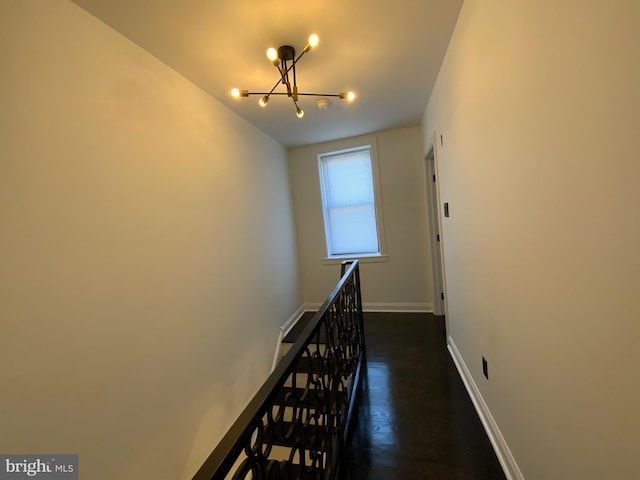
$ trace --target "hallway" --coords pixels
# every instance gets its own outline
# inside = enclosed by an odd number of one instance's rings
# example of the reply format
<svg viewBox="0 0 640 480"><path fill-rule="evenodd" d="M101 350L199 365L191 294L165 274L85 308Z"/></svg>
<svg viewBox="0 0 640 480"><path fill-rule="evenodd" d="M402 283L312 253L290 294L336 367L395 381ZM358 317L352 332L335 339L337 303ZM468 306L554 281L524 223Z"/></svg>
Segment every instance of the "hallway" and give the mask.
<svg viewBox="0 0 640 480"><path fill-rule="evenodd" d="M408 480L431 479L484 480L505 479L500 465L451 358L446 348L444 318L424 313L365 313L365 333L367 345L367 357L361 401L357 403L351 445L346 448L340 476L341 480Z"/></svg>

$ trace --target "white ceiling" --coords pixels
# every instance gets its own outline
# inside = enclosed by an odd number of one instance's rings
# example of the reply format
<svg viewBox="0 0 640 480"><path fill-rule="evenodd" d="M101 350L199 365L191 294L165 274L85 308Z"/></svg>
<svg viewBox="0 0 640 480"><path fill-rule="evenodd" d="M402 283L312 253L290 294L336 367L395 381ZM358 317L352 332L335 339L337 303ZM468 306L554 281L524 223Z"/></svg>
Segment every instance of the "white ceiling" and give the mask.
<svg viewBox="0 0 640 480"><path fill-rule="evenodd" d="M286 146L299 146L416 124L420 122L463 0L308 0L295 2L290 0L72 0L77 4L124 35L246 119ZM265 56L266 48L292 44L300 53L310 33L318 33L320 45L306 54L297 66L297 81L300 92L336 93L353 89L357 94L357 100L350 104L335 98L328 110L316 110L314 97L301 97L299 104L306 111L303 119L297 119L292 101L285 96L273 97L265 109L257 105L258 97L235 99L230 96L231 88L236 87L256 91L269 91L278 79L278 73Z"/></svg>

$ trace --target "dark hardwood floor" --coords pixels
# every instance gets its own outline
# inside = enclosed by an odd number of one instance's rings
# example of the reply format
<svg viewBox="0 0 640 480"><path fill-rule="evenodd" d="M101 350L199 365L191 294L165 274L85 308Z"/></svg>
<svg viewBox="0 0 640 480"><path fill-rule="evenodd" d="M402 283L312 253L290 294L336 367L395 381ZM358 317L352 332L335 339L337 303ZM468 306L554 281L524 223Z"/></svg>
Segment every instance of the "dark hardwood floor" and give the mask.
<svg viewBox="0 0 640 480"><path fill-rule="evenodd" d="M351 441L345 451L340 473L340 480L414 480L425 479L446 480L450 479L467 480L506 479L469 397L446 348L444 319L430 314L414 313L365 313L365 331L367 346L362 395L356 409Z"/></svg>

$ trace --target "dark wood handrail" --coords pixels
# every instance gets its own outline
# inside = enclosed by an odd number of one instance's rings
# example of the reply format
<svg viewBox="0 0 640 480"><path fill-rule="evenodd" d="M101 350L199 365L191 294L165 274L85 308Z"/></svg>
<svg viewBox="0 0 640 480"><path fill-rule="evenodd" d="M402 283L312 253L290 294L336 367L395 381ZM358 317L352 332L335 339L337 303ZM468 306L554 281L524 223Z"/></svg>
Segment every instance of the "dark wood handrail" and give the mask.
<svg viewBox="0 0 640 480"><path fill-rule="evenodd" d="M341 319L343 315L357 315L356 332L350 335L358 335L359 346L355 344L355 350L364 348L364 335L358 260L343 262L340 280L317 312L256 394L194 476L192 480L221 480L225 478L251 441L256 431L256 425L261 426L262 419L268 410L272 408L289 377L296 372L296 367L302 357L309 354L309 344L318 343L320 328L330 319ZM353 372L358 379L362 350L358 350L356 354L357 371ZM325 330L333 332L343 327L324 326ZM350 303L348 307L340 305L345 302ZM347 307L349 312L342 312Z"/></svg>

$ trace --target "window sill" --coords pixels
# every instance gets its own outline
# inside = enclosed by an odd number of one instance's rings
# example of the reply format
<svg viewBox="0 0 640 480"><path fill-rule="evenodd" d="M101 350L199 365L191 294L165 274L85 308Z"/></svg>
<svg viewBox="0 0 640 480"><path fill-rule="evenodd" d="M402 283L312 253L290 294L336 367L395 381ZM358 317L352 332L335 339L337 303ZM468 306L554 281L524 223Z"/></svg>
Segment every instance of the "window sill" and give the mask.
<svg viewBox="0 0 640 480"><path fill-rule="evenodd" d="M335 256L324 258L322 259L322 263L326 265L336 264L340 264L346 260L352 260L357 259L361 263L371 263L388 262L388 256L384 254L380 254L368 255L362 254L364 255L353 255Z"/></svg>

